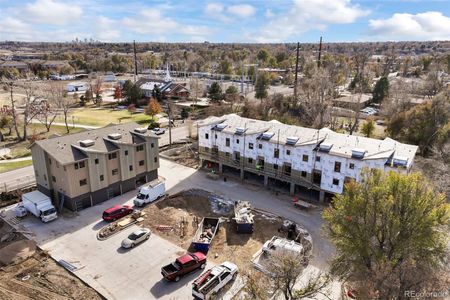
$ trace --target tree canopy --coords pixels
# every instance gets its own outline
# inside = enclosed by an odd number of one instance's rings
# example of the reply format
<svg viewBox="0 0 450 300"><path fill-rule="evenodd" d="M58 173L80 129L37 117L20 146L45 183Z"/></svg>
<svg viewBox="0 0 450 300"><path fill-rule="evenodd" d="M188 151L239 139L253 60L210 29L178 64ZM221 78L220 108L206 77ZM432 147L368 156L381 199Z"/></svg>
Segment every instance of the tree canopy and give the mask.
<svg viewBox="0 0 450 300"><path fill-rule="evenodd" d="M208 91L209 96L213 102L217 102L223 99L223 96L222 89L219 83L217 82L213 82L210 87Z"/></svg>
<svg viewBox="0 0 450 300"><path fill-rule="evenodd" d="M428 154L437 141L444 143L446 140L442 140L446 134L443 129L450 121L450 92L445 92L436 96L430 101L416 106L407 111L399 113L391 118L387 127L387 131L392 138L405 142L417 145L419 145L422 154Z"/></svg>
<svg viewBox="0 0 450 300"><path fill-rule="evenodd" d="M143 93L139 86L138 87L135 83L134 85L130 80L128 80L123 84L122 91L123 89L123 94L126 99L128 103L137 105L138 100L139 100L143 97Z"/></svg>
<svg viewBox="0 0 450 300"><path fill-rule="evenodd" d="M434 289L438 288L437 283L446 272L441 273L446 267L446 250L448 239L448 229L450 218L450 208L443 195L434 192L429 182L420 173L404 174L393 172L385 173L379 170L365 171L361 175L361 183L351 182L347 184L343 194L334 196L333 207L324 211L323 216L328 223L325 230L336 247L337 255L332 262L331 272L342 279L358 283L361 292L366 294L357 296L362 299L375 297L382 299L404 299L406 290L420 291L432 285Z"/></svg>
<svg viewBox="0 0 450 300"><path fill-rule="evenodd" d="M369 118L363 124L361 129L361 133L363 133L366 137L370 137L372 136L374 131L375 131L375 123L373 119Z"/></svg>
<svg viewBox="0 0 450 300"><path fill-rule="evenodd" d="M389 83L388 78L383 76L377 82L372 93L372 101L377 103L381 103L382 101L388 97L389 89Z"/></svg>
<svg viewBox="0 0 450 300"><path fill-rule="evenodd" d="M151 116L152 118L153 119L155 115L161 112L162 110L161 106L160 105L156 99L151 99L148 104L145 108L145 112L146 114Z"/></svg>
<svg viewBox="0 0 450 300"><path fill-rule="evenodd" d="M269 78L268 74L264 72L259 74L258 75L255 86L255 96L257 99L261 99L261 100L268 97L268 93L267 90L269 86Z"/></svg>

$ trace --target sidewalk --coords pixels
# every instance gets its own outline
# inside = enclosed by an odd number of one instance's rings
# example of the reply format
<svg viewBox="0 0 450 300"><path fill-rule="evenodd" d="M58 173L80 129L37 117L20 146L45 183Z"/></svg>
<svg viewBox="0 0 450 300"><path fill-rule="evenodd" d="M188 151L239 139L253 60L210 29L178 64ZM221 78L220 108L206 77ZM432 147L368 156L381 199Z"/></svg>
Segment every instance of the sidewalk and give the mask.
<svg viewBox="0 0 450 300"><path fill-rule="evenodd" d="M68 123L69 127L69 128L73 128L73 127L77 128L92 129L97 129L103 127L101 126L97 126L81 124L73 124L70 122ZM59 126L66 126L65 123L61 122L53 122L52 125ZM30 122L32 123L39 124L43 124L37 120L34 119Z"/></svg>
<svg viewBox="0 0 450 300"><path fill-rule="evenodd" d="M0 160L0 164L5 163L10 163L17 162L21 161L32 160L32 156L30 155L31 156L24 157L13 159Z"/></svg>

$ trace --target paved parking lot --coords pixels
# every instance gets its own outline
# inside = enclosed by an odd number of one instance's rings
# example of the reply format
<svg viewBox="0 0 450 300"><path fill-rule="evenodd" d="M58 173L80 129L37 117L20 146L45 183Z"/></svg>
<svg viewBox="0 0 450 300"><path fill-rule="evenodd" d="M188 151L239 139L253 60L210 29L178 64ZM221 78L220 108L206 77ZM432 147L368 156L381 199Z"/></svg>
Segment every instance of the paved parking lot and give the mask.
<svg viewBox="0 0 450 300"><path fill-rule="evenodd" d="M146 241L129 250L120 249L120 242L138 227L134 225L104 241L97 240L96 233L106 223L99 218L105 209L115 204L121 204L132 198L135 192L133 191L102 204L82 211L74 216L65 216L47 224L43 224L36 218L29 216L18 225L26 230L33 232L32 238L56 260L62 259L73 263L77 266L84 266L73 273L109 299L189 299L191 294L191 283L201 272L197 272L183 278L178 283L169 283L163 280L160 271L161 266L172 261L186 251L154 234Z"/></svg>
<svg viewBox="0 0 450 300"><path fill-rule="evenodd" d="M18 225L34 233L32 237L57 260L61 259L86 266L73 273L109 299L191 299L191 283L200 272L184 278L177 283L168 283L162 280L160 273L160 267L186 251L154 234L149 240L129 251L123 251L119 249L121 240L137 227L134 226L104 241L98 241L96 237L97 231L106 224L101 219L102 212L107 208L117 204L131 204L130 199L135 195L136 191L132 191L104 203L84 210L72 216L65 216L48 224L43 224L36 218L29 216ZM311 234L313 238L315 256L311 265L322 270L328 268L327 259L333 254L333 249L327 240L320 236L320 230L323 223L319 211L306 213L293 208L290 197L281 195L277 196L268 191L256 186L246 185L230 180L226 182L207 179L204 173L191 168L185 167L162 158L159 173L166 178L166 189L171 194L190 188L201 188L234 199L250 200L255 207L264 209L283 216L303 225ZM229 299L239 285L238 281L222 299Z"/></svg>

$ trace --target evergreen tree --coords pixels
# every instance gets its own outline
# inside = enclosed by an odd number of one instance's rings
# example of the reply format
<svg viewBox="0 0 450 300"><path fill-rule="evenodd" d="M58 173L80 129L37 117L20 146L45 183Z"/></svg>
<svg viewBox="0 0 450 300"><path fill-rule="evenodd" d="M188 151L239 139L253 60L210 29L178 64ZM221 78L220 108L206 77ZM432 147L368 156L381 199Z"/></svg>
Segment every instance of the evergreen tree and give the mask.
<svg viewBox="0 0 450 300"><path fill-rule="evenodd" d="M223 95L221 87L219 83L217 82L213 82L210 87L208 91L209 96L213 102L218 102L223 99Z"/></svg>
<svg viewBox="0 0 450 300"><path fill-rule="evenodd" d="M376 103L380 103L388 97L389 89L389 82L387 77L381 77L377 82L373 90L372 97L372 101Z"/></svg>
<svg viewBox="0 0 450 300"><path fill-rule="evenodd" d="M267 90L269 86L269 77L267 73L260 73L257 78L255 86L255 96L256 98L261 100L268 97L268 92Z"/></svg>

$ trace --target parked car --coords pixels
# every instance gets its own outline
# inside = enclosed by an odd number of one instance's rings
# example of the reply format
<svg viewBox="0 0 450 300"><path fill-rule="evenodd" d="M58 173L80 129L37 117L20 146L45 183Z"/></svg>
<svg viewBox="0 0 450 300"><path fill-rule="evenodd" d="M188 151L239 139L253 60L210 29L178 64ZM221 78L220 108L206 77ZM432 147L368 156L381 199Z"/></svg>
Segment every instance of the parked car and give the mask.
<svg viewBox="0 0 450 300"><path fill-rule="evenodd" d="M126 205L120 206L122 205L116 205L112 207L107 209L103 212L103 217L102 215L103 220L108 221L114 221L132 213L134 211L133 210L130 206Z"/></svg>
<svg viewBox="0 0 450 300"><path fill-rule="evenodd" d="M131 233L127 238L122 241L121 246L124 248L129 249L127 248L132 248L136 245L149 239L151 235L151 230L147 228L141 228Z"/></svg>
<svg viewBox="0 0 450 300"><path fill-rule="evenodd" d="M170 281L174 281L176 282L180 280L180 277L192 272L198 269L204 269L206 265L206 255L200 252L196 252L194 253L188 253L179 257L172 263L165 266L161 268L161 273L166 280Z"/></svg>
<svg viewBox="0 0 450 300"><path fill-rule="evenodd" d="M159 135L161 135L165 133L165 129L157 127L151 130L154 134Z"/></svg>
<svg viewBox="0 0 450 300"><path fill-rule="evenodd" d="M236 278L238 271L238 267L233 263L229 262L225 262L220 265L216 266L202 274L196 279L194 281L192 285L192 294L195 299L207 300L211 298L213 294L217 294L223 287Z"/></svg>

